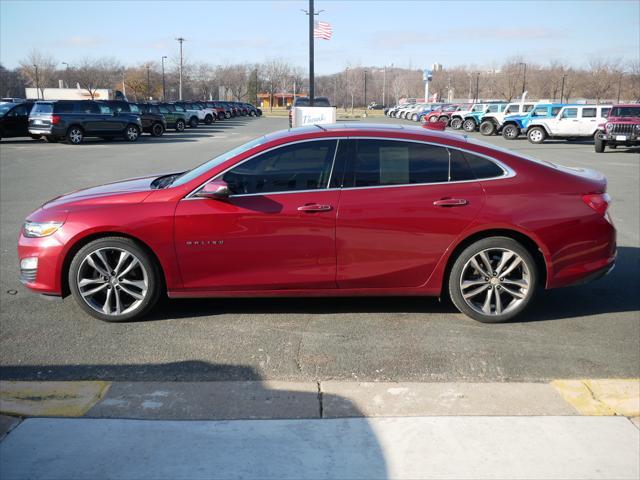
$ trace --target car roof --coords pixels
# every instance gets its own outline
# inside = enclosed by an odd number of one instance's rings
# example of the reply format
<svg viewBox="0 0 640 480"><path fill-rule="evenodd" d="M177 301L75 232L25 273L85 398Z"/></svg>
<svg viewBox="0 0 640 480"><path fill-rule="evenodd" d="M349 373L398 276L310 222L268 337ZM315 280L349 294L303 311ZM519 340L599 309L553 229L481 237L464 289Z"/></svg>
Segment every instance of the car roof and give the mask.
<svg viewBox="0 0 640 480"><path fill-rule="evenodd" d="M268 141L293 136L309 134L316 134L319 136L328 136L332 135L343 136L363 136L388 133L404 135L416 135L454 141L466 141L466 135L428 129L418 126L396 124L354 123L336 123L334 124L302 126L274 132L265 136Z"/></svg>

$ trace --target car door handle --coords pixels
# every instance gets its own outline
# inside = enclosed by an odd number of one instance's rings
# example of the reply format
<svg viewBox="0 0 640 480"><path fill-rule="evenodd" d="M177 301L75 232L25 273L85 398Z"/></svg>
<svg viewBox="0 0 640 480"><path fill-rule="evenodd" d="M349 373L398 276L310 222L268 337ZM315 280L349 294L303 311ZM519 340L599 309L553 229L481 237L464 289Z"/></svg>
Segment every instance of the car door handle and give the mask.
<svg viewBox="0 0 640 480"><path fill-rule="evenodd" d="M468 201L465 199L461 199L445 198L433 202L434 207L435 206L442 207L450 207L463 206L468 204Z"/></svg>
<svg viewBox="0 0 640 480"><path fill-rule="evenodd" d="M333 208L329 205L313 204L305 204L307 205L300 206L297 210L301 212L316 212L329 211Z"/></svg>

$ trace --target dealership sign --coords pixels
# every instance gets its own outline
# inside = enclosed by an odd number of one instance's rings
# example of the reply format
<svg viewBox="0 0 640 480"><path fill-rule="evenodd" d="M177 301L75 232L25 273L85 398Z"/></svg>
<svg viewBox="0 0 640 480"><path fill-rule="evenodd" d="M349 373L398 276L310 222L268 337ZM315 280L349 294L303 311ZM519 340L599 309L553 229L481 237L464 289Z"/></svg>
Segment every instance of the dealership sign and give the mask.
<svg viewBox="0 0 640 480"><path fill-rule="evenodd" d="M336 122L336 109L333 107L294 107L292 114L292 123L293 127L296 127L308 125L327 124L331 124Z"/></svg>

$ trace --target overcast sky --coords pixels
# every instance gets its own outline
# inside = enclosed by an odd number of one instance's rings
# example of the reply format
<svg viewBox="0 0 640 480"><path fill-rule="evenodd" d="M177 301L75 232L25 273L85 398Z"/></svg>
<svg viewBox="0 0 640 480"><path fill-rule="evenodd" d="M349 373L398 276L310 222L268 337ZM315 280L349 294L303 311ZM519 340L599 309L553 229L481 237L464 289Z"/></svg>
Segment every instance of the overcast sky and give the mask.
<svg viewBox="0 0 640 480"><path fill-rule="evenodd" d="M316 40L316 73L324 74L342 70L349 65L377 66L388 65L419 68L438 62L446 66L469 64L488 67L499 64L507 57L518 55L528 61L542 63L559 60L578 66L585 65L591 57L607 57L638 61L640 54L640 0L578 1L400 1L338 1L316 0L316 10L324 10L318 18L332 24L334 32L332 41ZM127 65L159 60L165 54L171 59L177 57L178 45L174 38L185 36L185 55L192 61L216 64L260 61L271 58L282 58L307 69L308 60L307 17L299 10L307 8L308 1L70 1L0 0L0 63L11 69L34 48L50 53L57 61L72 64L86 57L113 56Z"/></svg>

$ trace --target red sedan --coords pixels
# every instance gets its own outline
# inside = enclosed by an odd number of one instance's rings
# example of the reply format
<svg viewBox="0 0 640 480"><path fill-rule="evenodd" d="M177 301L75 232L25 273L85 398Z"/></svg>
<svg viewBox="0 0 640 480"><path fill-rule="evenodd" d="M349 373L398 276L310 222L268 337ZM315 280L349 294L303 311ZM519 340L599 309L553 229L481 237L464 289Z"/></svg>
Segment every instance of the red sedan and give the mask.
<svg viewBox="0 0 640 480"><path fill-rule="evenodd" d="M310 296L402 295L450 297L460 311L482 322L508 321L526 308L538 288L554 288L583 282L605 275L614 265L616 250L615 229L607 212L606 178L596 172L562 167L528 158L456 135L416 127L361 125L313 126L274 133L247 143L192 170L158 177L139 178L82 190L53 199L27 217L18 245L22 282L30 289L48 295L73 295L87 313L106 321L122 321L144 316L164 292L173 297Z"/></svg>

